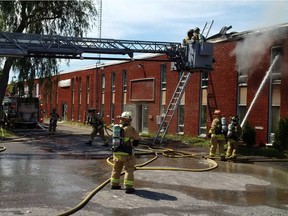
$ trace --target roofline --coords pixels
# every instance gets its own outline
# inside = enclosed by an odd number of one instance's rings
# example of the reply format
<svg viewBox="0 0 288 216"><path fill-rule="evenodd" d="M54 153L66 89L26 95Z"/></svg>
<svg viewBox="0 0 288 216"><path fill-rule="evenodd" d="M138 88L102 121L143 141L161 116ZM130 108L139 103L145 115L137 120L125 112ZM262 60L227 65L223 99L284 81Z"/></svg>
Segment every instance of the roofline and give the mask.
<svg viewBox="0 0 288 216"><path fill-rule="evenodd" d="M219 33L215 35L208 38L207 37L207 42L216 43L222 42L233 41L241 40L248 36L253 35L268 33L278 30L278 32L273 35L277 36L276 35L280 36L284 35L288 33L288 23L283 23L277 25L260 28L254 29L249 30L240 32L234 32L222 34Z"/></svg>

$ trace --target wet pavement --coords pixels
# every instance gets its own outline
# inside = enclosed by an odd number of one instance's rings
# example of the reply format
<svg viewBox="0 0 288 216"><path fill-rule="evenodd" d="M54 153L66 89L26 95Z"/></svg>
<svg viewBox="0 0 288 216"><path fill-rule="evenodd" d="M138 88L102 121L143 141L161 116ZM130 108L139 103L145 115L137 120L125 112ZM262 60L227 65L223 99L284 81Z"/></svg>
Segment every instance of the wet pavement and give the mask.
<svg viewBox="0 0 288 216"><path fill-rule="evenodd" d="M196 157L182 158L170 158L159 155L158 159L143 167L159 167L155 170L136 170L135 175L135 181L136 193L131 195L125 194L124 190L110 190L109 185L105 186L89 200L87 204L73 215L165 215L248 215L281 216L288 215L288 169L287 162L251 157L240 162L225 162L216 160L218 167L209 171L201 171L214 165L199 156L205 154L201 149L181 146L181 151L193 152ZM110 149L102 146L101 140L97 138L91 146L85 144L89 137L90 128L71 126L59 124L56 135L48 135L47 131L39 129L33 131L29 130L17 131L18 136L0 142L0 146L6 146L6 151L0 153L0 215L38 215L58 215L66 212L78 205L100 185L110 178L111 168L105 160L111 155ZM141 164L152 158L153 154L137 155L137 164ZM166 167L188 169L192 171L167 171Z"/></svg>

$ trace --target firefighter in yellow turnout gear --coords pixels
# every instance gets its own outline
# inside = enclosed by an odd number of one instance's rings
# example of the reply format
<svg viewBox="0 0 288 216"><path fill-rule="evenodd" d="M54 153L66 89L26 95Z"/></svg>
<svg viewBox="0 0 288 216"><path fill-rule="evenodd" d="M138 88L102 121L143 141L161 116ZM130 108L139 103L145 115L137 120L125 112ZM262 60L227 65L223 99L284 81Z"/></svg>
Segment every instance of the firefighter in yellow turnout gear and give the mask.
<svg viewBox="0 0 288 216"><path fill-rule="evenodd" d="M112 151L113 149L113 160L114 164L111 176L111 189L121 189L120 182L120 178L123 167L125 172L124 179L124 184L125 192L129 194L130 193L134 193L135 190L133 186L134 182L135 161L134 150L133 148L137 146L139 142L140 138L139 133L131 125L132 118L130 112L123 112L120 117L120 137L118 146L113 146Z"/></svg>
<svg viewBox="0 0 288 216"><path fill-rule="evenodd" d="M102 116L98 111L99 111L97 108L95 109L92 108L88 110L88 116L87 121L92 127L92 131L90 135L90 138L86 144L91 145L92 145L93 140L96 136L98 133L104 144L102 146L108 147L109 146L108 141L105 136L104 132L104 128L106 125L106 124Z"/></svg>
<svg viewBox="0 0 288 216"><path fill-rule="evenodd" d="M209 137L211 137L210 143L211 141L210 153L210 157L215 157L217 148L218 147L220 157L223 159L225 158L224 145L226 144L226 140L225 133L223 130L221 120L221 111L219 110L215 110L214 113L214 118L212 122L211 127L209 131Z"/></svg>

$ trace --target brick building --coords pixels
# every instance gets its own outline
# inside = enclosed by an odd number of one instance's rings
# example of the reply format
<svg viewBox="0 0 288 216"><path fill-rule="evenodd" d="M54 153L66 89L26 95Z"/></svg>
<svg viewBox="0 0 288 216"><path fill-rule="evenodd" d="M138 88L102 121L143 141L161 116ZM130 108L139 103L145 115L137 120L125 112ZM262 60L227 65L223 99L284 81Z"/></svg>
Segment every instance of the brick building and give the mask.
<svg viewBox="0 0 288 216"><path fill-rule="evenodd" d="M207 40L214 44L214 53L215 63L211 72L197 72L193 73L168 132L174 134L178 133L188 135L205 137L210 126L213 111L218 108L227 119L236 114L240 116L241 121L248 121L256 130L256 144L263 144L272 142L277 123L281 117L288 117L288 68L288 23L272 27L237 33L233 32L227 34L225 30ZM131 110L133 117L133 123L137 130L144 132L150 132L155 133L159 127L159 122L176 88L180 75L178 71L173 70L173 63L167 62L168 58L164 55L151 55L143 57L143 61L113 61L95 65L81 70L67 72L53 77L53 84L50 91L40 90L44 106L48 114L55 106L64 120L70 121L85 122L87 108L92 107L99 107L107 123L117 122L115 117L123 111ZM281 54L281 58L270 71L269 68L277 54ZM272 73L265 79L264 79L267 71ZM260 84L264 81L263 88L259 91Z"/></svg>

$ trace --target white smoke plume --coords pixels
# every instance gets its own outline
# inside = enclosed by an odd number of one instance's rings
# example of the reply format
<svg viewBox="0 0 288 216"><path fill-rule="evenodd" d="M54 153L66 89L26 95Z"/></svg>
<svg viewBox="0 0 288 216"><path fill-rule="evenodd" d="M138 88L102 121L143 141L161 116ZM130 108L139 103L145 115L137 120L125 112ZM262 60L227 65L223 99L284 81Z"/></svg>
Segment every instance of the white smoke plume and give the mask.
<svg viewBox="0 0 288 216"><path fill-rule="evenodd" d="M267 1L261 15L254 21L253 28L260 31L249 34L241 41L237 43L236 47L231 54L236 56L237 65L237 69L240 74L243 75L248 73L248 69L252 73L251 69L259 63L270 47L275 41L280 32L270 29L266 26L275 26L287 22L287 10L288 6L287 1L273 1L269 2ZM265 25L266 29L264 27Z"/></svg>
<svg viewBox="0 0 288 216"><path fill-rule="evenodd" d="M235 49L233 50L231 54L236 56L237 71L241 73L239 74L247 74L249 70L259 63L270 47L273 43L277 34L277 32L273 31L268 31L262 30L264 31L250 33L241 41L237 42Z"/></svg>

